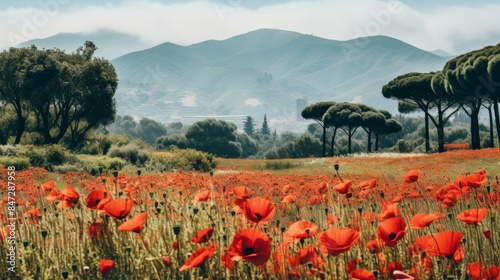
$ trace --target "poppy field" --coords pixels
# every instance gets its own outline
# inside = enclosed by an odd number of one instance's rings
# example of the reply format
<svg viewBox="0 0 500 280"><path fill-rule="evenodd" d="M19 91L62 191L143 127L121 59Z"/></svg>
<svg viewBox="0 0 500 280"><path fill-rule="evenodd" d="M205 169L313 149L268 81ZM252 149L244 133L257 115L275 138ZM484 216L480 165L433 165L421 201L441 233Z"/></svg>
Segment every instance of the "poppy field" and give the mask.
<svg viewBox="0 0 500 280"><path fill-rule="evenodd" d="M265 169L271 161L221 159L214 173L180 172L152 174L140 169L134 174L105 171L93 176L87 173L55 174L39 168L31 168L20 171L12 167L0 167L0 220L1 259L0 279L29 279L500 279L500 225L495 221L500 205L500 149L458 150L432 155L404 155L396 157L368 156L289 160L288 168L277 170Z"/></svg>

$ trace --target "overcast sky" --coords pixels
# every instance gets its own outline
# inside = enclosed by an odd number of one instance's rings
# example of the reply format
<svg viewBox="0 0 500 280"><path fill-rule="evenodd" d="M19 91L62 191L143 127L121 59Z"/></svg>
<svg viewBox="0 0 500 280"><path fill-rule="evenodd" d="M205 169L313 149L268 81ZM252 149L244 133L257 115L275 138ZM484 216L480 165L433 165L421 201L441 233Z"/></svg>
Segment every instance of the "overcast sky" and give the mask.
<svg viewBox="0 0 500 280"><path fill-rule="evenodd" d="M344 40L370 35L387 35L401 40L426 50L442 49L454 55L500 42L500 0L414 0L392 1L370 0L209 0L187 1L174 0L168 1L151 0L141 1L97 0L76 1L72 0L30 0L10 1L0 0L0 50L24 41L51 36L63 32L90 32L102 29L108 29L137 36L143 41L153 45L165 42L187 45L210 39L224 39L260 28L271 28L295 31L331 39Z"/></svg>

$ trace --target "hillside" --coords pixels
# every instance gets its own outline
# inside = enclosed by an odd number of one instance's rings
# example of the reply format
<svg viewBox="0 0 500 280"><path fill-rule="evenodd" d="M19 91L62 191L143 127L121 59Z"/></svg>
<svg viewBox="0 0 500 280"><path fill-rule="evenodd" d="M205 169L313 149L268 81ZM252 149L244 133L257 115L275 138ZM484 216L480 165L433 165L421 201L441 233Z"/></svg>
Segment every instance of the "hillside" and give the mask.
<svg viewBox="0 0 500 280"><path fill-rule="evenodd" d="M152 48L124 55L112 61L121 79L117 95L119 114L128 114L138 117L149 117L166 122L179 120L189 122L197 117L243 115L251 115L259 122L266 113L272 124L291 122L296 119L296 98L305 98L309 104L323 100L346 101L356 101L396 113L396 102L384 99L380 92L383 85L398 75L413 71L428 71L440 69L448 59L417 48L398 40L383 36L361 38L348 41L336 41L293 32L268 29L261 29L220 41L211 40L188 46L165 43Z"/></svg>
<svg viewBox="0 0 500 280"><path fill-rule="evenodd" d="M129 35L106 30L101 30L96 32L87 34L85 33L60 33L50 37L32 40L21 43L18 47L25 47L33 45L37 46L39 48L51 49L55 47L68 52L73 52L79 47L83 45L86 40L91 41L95 43L98 48L95 55L99 57L103 57L110 60L131 52L144 49L149 46L145 43L141 42L138 38L133 37Z"/></svg>

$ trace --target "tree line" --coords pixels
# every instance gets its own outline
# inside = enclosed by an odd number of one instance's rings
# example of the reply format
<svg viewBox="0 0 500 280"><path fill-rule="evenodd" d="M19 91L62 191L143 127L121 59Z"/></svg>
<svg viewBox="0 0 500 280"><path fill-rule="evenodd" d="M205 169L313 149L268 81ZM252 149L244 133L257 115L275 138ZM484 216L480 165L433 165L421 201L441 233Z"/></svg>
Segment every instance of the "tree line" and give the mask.
<svg viewBox="0 0 500 280"><path fill-rule="evenodd" d="M235 124L213 119L203 120L185 128L181 122L166 126L154 120L144 118L137 122L131 116L117 117L114 95L119 81L114 68L109 61L92 56L97 48L92 42L87 42L75 52L69 54L57 49L40 50L33 46L26 48L12 48L0 54L0 143L14 143L50 144L63 143L75 151L91 142L95 134L112 132L140 138L150 145L159 149L167 149L172 145L182 148L193 148L225 157L294 157L323 156L360 151L359 142L364 140L367 152L379 151L379 143L383 138L385 148L397 145L402 150L410 150L416 143L401 142L402 132L414 133L405 128L409 123L404 119L393 117L388 111L376 109L366 105L345 102L323 101L307 106L302 112L303 117L316 122L315 126L310 124L307 132L301 135L285 132L278 136L269 126L266 114L259 129L250 115L244 120L243 133L239 132ZM383 97L398 100L399 113L423 112L423 135L425 151L430 153L432 134L436 133L439 153L444 151L444 144L459 135L463 141L463 130L449 128L450 120L464 114L468 120L468 136L471 148L478 149L485 145L483 141L485 126L479 123L479 115L481 108L487 110L489 118L489 146L494 147L494 121L497 133L497 141L500 141L500 122L498 105L500 85L500 44L464 54L449 60L440 71L425 73L408 73L395 78L382 87Z"/></svg>

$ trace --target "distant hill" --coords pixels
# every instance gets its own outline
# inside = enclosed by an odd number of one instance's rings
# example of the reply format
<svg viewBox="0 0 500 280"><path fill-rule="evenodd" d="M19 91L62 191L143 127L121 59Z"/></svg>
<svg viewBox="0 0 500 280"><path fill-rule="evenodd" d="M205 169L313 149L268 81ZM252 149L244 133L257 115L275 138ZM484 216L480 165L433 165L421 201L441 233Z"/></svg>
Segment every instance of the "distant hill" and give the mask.
<svg viewBox="0 0 500 280"><path fill-rule="evenodd" d="M141 42L138 38L125 34L105 30L102 30L88 34L82 33L60 33L50 37L32 40L21 43L18 47L25 47L33 45L37 46L40 50L41 48L50 49L56 47L67 52L73 52L79 47L83 45L86 40L91 41L95 43L98 48L95 55L99 57L103 57L110 60L131 52L144 49L150 46L145 43Z"/></svg>
<svg viewBox="0 0 500 280"><path fill-rule="evenodd" d="M359 102L396 113L397 102L384 99L381 93L382 86L398 75L413 71L428 71L439 70L449 58L436 55L390 37L380 36L362 38L346 41L337 41L283 30L261 29L220 41L211 40L187 46L165 43L148 49L127 54L111 61L117 69L120 82L116 96L117 100L118 114L127 114L137 117L149 117L165 122L194 120L208 116L224 116L230 119L232 115L238 120L247 115L252 116L258 124L266 113L271 125L276 124L279 130L288 125L293 128L298 123L292 123L296 118L296 99L306 99L308 104L326 100ZM235 121L240 128L242 122Z"/></svg>

